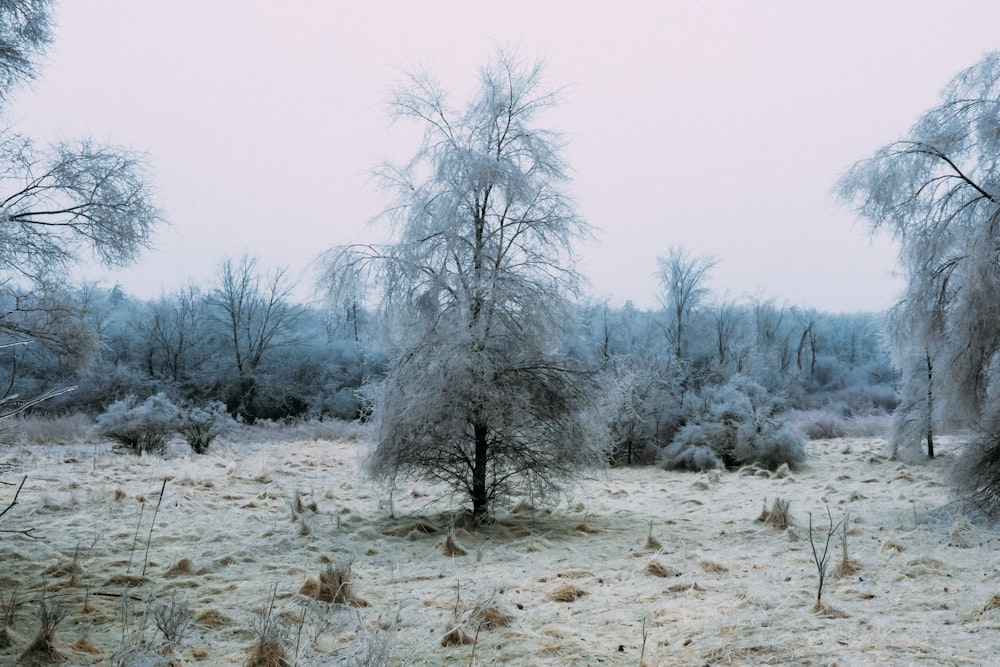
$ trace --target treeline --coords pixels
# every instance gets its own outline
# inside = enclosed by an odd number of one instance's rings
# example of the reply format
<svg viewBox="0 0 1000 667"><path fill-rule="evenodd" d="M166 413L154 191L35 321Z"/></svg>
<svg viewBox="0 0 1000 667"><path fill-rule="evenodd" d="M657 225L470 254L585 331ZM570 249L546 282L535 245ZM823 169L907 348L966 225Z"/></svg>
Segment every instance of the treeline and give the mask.
<svg viewBox="0 0 1000 667"><path fill-rule="evenodd" d="M213 285L187 287L153 300L136 299L117 287L87 285L51 292L34 304L21 299L10 304L2 321L10 345L0 353L0 371L7 382L7 396L21 400L70 384L77 389L31 408L42 413L76 411L98 415L110 404L132 395L139 400L161 392L179 404L200 405L220 401L234 418L251 423L260 419L358 419L365 413L360 388L383 375L395 351L376 315L356 303L303 305L290 299L290 284L282 271L263 272L252 258L223 261ZM722 387L735 376L750 379L789 408L822 409L841 416L892 410L896 400L896 374L882 340L883 318L876 314L832 314L785 306L764 299L718 302L707 299L684 314L683 342L677 346L675 317L667 310L593 303L577 307L574 333L563 342L564 348L598 379L595 399L612 419L632 423L634 444L647 459L690 419L685 403L708 387Z"/></svg>

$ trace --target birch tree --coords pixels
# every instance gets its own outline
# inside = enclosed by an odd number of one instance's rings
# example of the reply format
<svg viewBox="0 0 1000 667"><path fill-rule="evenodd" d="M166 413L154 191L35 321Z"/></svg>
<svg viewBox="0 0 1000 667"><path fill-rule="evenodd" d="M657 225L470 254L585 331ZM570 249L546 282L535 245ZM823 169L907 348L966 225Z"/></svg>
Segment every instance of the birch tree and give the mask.
<svg viewBox="0 0 1000 667"><path fill-rule="evenodd" d="M565 194L566 172L560 153L561 138L537 123L558 97L543 87L541 65L524 66L514 55L500 51L480 72L478 92L465 107L454 108L441 86L428 73L412 73L391 100L394 117L423 125L423 142L410 163L384 168L379 175L397 198L387 214L396 234L391 244L330 251L326 260L350 281L363 266L381 288L382 314L398 324L400 352L383 383L372 391L377 440L366 469L378 480L391 484L402 474L439 480L470 500L475 518L487 518L497 499L524 492L537 502L545 500L579 469L605 463L609 444L605 429L588 410L589 379L559 349L559 342L570 319L569 297L578 290L579 278L573 267L572 241L589 233Z"/></svg>
<svg viewBox="0 0 1000 667"><path fill-rule="evenodd" d="M671 247L666 257L658 257L658 278L664 290L664 302L670 318L667 334L676 358L681 359L684 353L685 343L685 329L692 312L698 307L709 293L705 283L710 272L717 262L715 258L709 256L695 257L683 248Z"/></svg>

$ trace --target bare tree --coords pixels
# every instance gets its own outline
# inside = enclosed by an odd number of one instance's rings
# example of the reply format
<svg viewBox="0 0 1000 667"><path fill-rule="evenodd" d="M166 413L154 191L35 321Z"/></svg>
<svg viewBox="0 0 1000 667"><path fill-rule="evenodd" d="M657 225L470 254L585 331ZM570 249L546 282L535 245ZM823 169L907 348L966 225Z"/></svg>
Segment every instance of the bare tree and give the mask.
<svg viewBox="0 0 1000 667"><path fill-rule="evenodd" d="M692 311L697 308L709 293L705 283L709 273L718 261L711 256L693 257L685 248L671 247L666 257L658 257L658 276L664 291L664 301L671 319L668 326L668 337L673 346L674 355L678 359L682 358L684 350L684 330Z"/></svg>
<svg viewBox="0 0 1000 667"><path fill-rule="evenodd" d="M0 0L0 101L6 100L13 88L21 81L33 79L37 73L36 60L51 41L51 17L53 0Z"/></svg>
<svg viewBox="0 0 1000 667"><path fill-rule="evenodd" d="M900 261L908 281L905 299L897 308L897 318L908 325L894 328L897 347L914 362L904 367L904 394L912 398L929 391L928 419L940 410L957 419L958 425L979 427L984 434L965 453L978 458L983 465L973 466L1000 481L995 434L1000 345L1000 269L996 251L1000 244L1000 132L1000 52L993 52L955 77L943 90L939 104L923 114L905 137L882 148L871 157L855 164L838 183L838 191L877 230L888 230L900 241Z"/></svg>
<svg viewBox="0 0 1000 667"><path fill-rule="evenodd" d="M268 276L261 276L255 258L244 255L239 260L225 259L218 269L218 282L208 300L212 315L225 331L237 377L237 394L234 406L230 406L236 414L251 423L257 418L256 403L261 365L270 351L279 345L292 342L296 322L302 316L302 308L290 301L291 284L284 269L277 269Z"/></svg>
<svg viewBox="0 0 1000 667"><path fill-rule="evenodd" d="M740 323L736 305L733 301L723 299L716 303L711 311L716 351L719 367L723 369L730 360Z"/></svg>
<svg viewBox="0 0 1000 667"><path fill-rule="evenodd" d="M542 88L541 65L523 67L513 55L501 51L480 73L480 90L462 111L453 110L440 86L427 74L413 74L392 99L395 116L420 122L426 129L422 146L408 165L385 168L380 175L399 197L388 213L399 238L392 244L332 251L328 257L352 280L360 266L372 269L382 290L382 312L399 324L401 352L384 383L373 392L378 439L367 468L375 478L391 484L398 475L421 475L442 481L470 499L475 517L486 517L495 501L516 491L543 500L578 468L605 463L608 444L607 432L587 410L589 381L557 348L570 314L567 296L575 293L579 279L572 267L571 240L589 233L561 189L566 180L558 136L534 124L538 115L556 103L556 95Z"/></svg>

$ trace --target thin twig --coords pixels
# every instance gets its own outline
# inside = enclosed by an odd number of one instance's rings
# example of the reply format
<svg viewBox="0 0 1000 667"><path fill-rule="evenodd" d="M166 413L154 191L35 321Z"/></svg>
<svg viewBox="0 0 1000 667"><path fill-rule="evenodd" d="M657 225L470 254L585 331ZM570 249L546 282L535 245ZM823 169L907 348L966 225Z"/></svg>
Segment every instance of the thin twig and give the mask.
<svg viewBox="0 0 1000 667"><path fill-rule="evenodd" d="M0 513L0 517L4 516L9 510L17 504L17 500L20 492L27 479L27 474L22 479L14 496L14 497L8 506ZM19 530L14 532L20 532Z"/></svg>
<svg viewBox="0 0 1000 667"><path fill-rule="evenodd" d="M158 512L165 490L167 479L164 478L157 504L155 508L153 517L152 519L145 552L143 568L141 575L144 576L148 562L148 555L155 522Z"/></svg>

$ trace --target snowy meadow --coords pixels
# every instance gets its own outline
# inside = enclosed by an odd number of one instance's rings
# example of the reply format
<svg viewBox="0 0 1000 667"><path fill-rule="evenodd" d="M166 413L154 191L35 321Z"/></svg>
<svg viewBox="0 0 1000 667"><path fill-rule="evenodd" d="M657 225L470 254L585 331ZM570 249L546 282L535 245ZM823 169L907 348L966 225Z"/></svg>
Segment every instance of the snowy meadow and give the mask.
<svg viewBox="0 0 1000 667"><path fill-rule="evenodd" d="M566 501L549 509L533 508L525 498L499 508L494 523L474 529L455 513L446 489L420 482L402 484L389 496L361 478L358 465L371 443L364 429L350 425L335 433L272 427L235 430L200 457L175 440L164 457L113 454L109 443L10 445L0 450L4 482L26 480L14 506L3 516L0 540L0 590L4 591L0 661L6 664L151 665L507 665L988 664L999 659L995 642L985 640L1000 626L1000 558L995 537L952 508L942 478L955 450L948 442L935 460L909 465L881 457L884 442L872 437L809 441L807 464L795 471L736 470L689 473L650 467L614 467L571 486ZM818 557L828 557L821 604L817 604ZM4 485L0 505L7 507L17 487ZM52 626L39 648L44 616Z"/></svg>

